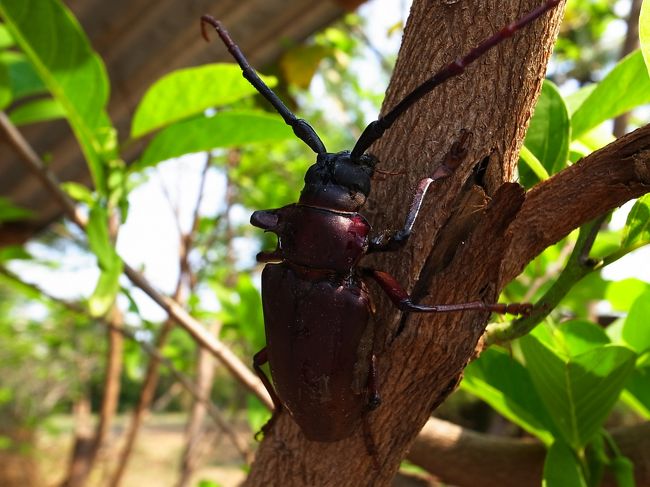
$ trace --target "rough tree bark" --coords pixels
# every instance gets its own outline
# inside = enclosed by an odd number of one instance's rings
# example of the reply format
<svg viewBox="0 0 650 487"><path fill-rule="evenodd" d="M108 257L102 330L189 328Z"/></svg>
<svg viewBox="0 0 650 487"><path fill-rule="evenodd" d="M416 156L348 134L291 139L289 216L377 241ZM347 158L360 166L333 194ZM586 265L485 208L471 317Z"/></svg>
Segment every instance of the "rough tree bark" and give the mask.
<svg viewBox="0 0 650 487"><path fill-rule="evenodd" d="M512 235L508 228L524 201L523 191L516 185L502 183L512 180L518 152L542 82L551 49L559 28L562 8L557 8L483 57L461 76L445 84L408 111L370 151L381 159L381 169L401 173L376 182L366 212L376 231L399 226L395 222L403 221L417 180L432 173L463 128L473 133L465 161L451 178L435 185L423 207L422 214L407 248L398 253L370 259L363 263L393 273L419 303L452 303L483 299L490 302L497 297L501 262ZM384 404L369 415L370 430L378 449L378 469L367 453L361 431L351 438L332 444L307 442L287 414L282 415L267 438L262 442L246 486L338 486L388 485L406 451L434 409L453 390L476 347L489 315L477 312L449 315L403 315L395 310L376 287L372 288L377 310L376 316L379 386ZM442 65L465 52L504 25L515 20L542 2L538 0L513 1L483 0L452 2L417 0L413 4L395 71L383 106L384 112ZM393 335L402 324L405 330L394 340Z"/></svg>

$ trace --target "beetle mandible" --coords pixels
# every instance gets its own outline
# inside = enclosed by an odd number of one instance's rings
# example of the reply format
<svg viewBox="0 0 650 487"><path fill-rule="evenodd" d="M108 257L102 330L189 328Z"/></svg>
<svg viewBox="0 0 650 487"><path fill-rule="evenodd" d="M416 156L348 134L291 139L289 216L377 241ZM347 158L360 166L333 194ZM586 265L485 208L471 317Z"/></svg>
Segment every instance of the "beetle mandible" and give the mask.
<svg viewBox="0 0 650 487"><path fill-rule="evenodd" d="M206 24L212 26L242 69L243 75L274 108L299 138L317 154L316 161L307 171L299 202L277 209L254 211L250 224L278 235L277 249L257 254L258 262L266 263L262 275L262 297L267 345L254 356L254 369L266 387L275 405L275 414L262 430L267 434L279 412L286 409L309 440L325 442L336 441L349 437L357 430L365 413L380 405L373 348L374 331L371 322L370 299L364 281L369 278L377 282L393 303L404 312L451 312L475 310L514 314L527 314L532 306L528 303L490 304L481 301L439 305L416 304L394 278L385 272L358 266L360 260L366 253L399 250L408 239L428 188L434 182L450 176L463 159L470 133L463 131L432 176L420 181L402 229L388 236L370 237L371 226L359 212L367 200L377 159L365 151L411 106L446 80L462 73L467 66L493 47L559 4L561 0L551 0L546 2L485 40L462 57L449 63L407 95L385 115L367 126L351 151L329 153L313 128L305 121L296 117L260 78L218 20L208 14L201 17L202 34L207 41ZM273 384L261 368L269 362Z"/></svg>

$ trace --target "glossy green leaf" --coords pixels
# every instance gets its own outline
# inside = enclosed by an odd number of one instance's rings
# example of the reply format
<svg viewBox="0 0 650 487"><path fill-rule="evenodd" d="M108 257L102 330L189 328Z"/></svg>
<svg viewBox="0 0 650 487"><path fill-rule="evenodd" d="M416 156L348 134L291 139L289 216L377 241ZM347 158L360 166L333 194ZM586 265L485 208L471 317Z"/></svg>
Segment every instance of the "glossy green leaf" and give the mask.
<svg viewBox="0 0 650 487"><path fill-rule="evenodd" d="M521 364L504 352L493 347L484 351L478 359L469 364L465 371L461 387L486 402L499 413L535 436L549 446L553 440L553 434L554 426L543 403L534 389L530 374Z"/></svg>
<svg viewBox="0 0 650 487"><path fill-rule="evenodd" d="M242 111L223 111L211 117L199 117L179 122L163 130L157 134L148 146L141 158L131 169L139 170L165 160L186 154L207 151L217 148L234 147L246 144L284 140L293 136L290 128L284 124L281 118L264 112Z"/></svg>
<svg viewBox="0 0 650 487"><path fill-rule="evenodd" d="M610 462L609 466L615 477L618 487L636 487L634 471L634 465L632 461L626 457L622 456L617 456Z"/></svg>
<svg viewBox="0 0 650 487"><path fill-rule="evenodd" d="M598 432L618 397L628 377L634 369L636 354L625 347L610 345L597 346L590 339L576 340L573 344L574 348L578 341L581 345L575 349L588 348L586 352L568 357L563 354L558 354L554 349L531 334L521 339L521 345L531 377L536 389L565 441L575 449L583 448L590 439Z"/></svg>
<svg viewBox="0 0 650 487"><path fill-rule="evenodd" d="M646 194L637 200L628 215L626 223L623 231L621 245L624 248L629 248L645 242L650 242L650 194Z"/></svg>
<svg viewBox="0 0 650 487"><path fill-rule="evenodd" d="M9 115L11 121L17 126L63 118L65 117L65 112L59 102L53 98L34 100L24 104L11 111Z"/></svg>
<svg viewBox="0 0 650 487"><path fill-rule="evenodd" d="M136 138L184 119L200 114L209 108L225 106L257 92L242 75L241 68L235 64L211 64L202 66L174 71L160 79L149 88L137 108L132 122L131 137ZM270 86L275 85L275 80L267 77L262 78Z"/></svg>
<svg viewBox="0 0 650 487"><path fill-rule="evenodd" d="M646 291L638 297L632 305L623 325L622 336L625 342L634 350L638 353L642 354L650 350L650 328L649 324L650 310L650 291Z"/></svg>
<svg viewBox="0 0 650 487"><path fill-rule="evenodd" d="M553 444L547 453L544 465L542 487L587 487L587 483L585 479L582 467L576 455L569 445L558 439Z"/></svg>
<svg viewBox="0 0 650 487"><path fill-rule="evenodd" d="M648 72L650 73L650 3L646 0L642 2L641 7L639 21L639 34L640 46Z"/></svg>
<svg viewBox="0 0 650 487"><path fill-rule="evenodd" d="M620 61L614 68L597 86L574 113L571 119L572 137L577 138L609 119L617 116L633 108L650 102L650 77L646 68L641 52L637 50Z"/></svg>
<svg viewBox="0 0 650 487"><path fill-rule="evenodd" d="M570 122L568 110L558 89L551 81L545 81L527 132L524 144L527 149L531 152L544 168L547 175L553 175L565 167L568 159L570 134ZM524 170L519 173L525 187L531 186L531 174ZM542 179L537 171L531 167L538 179Z"/></svg>
<svg viewBox="0 0 650 487"><path fill-rule="evenodd" d="M113 130L104 109L108 99L108 79L102 61L92 49L85 34L76 20L65 6L58 0L0 0L0 13L13 37L51 93L60 103L79 142L89 167L95 186L102 192L104 188L104 174L103 161L114 157L114 153L106 154L107 150L115 149L104 145L105 134Z"/></svg>

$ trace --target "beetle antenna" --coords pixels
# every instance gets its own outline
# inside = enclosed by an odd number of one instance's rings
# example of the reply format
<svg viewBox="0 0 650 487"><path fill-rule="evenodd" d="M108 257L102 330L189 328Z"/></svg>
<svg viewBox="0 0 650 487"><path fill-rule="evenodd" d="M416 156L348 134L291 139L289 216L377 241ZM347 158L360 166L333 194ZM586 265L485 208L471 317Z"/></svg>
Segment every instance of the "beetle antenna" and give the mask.
<svg viewBox="0 0 650 487"><path fill-rule="evenodd" d="M327 152L323 143L313 128L305 120L297 118L291 111L280 99L259 77L254 69L249 63L237 45L231 38L229 34L222 25L220 21L209 15L203 15L201 18L201 29L203 37L208 41L209 40L206 30L206 24L210 25L214 28L232 56L235 58L242 70L244 78L248 80L251 84L275 109L282 117L286 124L292 128L295 135L304 142L317 154L323 154Z"/></svg>
<svg viewBox="0 0 650 487"><path fill-rule="evenodd" d="M393 108L384 116L370 123L365 129L356 143L350 155L351 159L356 160L362 156L372 143L381 138L385 131L410 107L435 88L447 80L462 73L467 66L484 54L490 49L511 36L516 32L535 20L546 12L559 4L562 0L551 0L536 8L520 19L504 27L499 31L479 44L462 57L448 64L442 68L430 78L424 82L407 95Z"/></svg>

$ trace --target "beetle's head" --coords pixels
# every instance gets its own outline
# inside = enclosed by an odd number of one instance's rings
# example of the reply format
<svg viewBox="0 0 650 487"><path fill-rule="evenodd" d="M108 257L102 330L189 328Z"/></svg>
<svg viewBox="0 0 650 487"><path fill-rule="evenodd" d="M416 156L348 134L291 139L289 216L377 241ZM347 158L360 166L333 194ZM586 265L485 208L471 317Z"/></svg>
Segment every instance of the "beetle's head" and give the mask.
<svg viewBox="0 0 650 487"><path fill-rule="evenodd" d="M363 206L371 188L371 178L374 172L374 168L378 161L373 155L365 154L355 160L351 160L349 150L336 153L324 153L318 155L316 163L309 168L305 176L305 184L300 197L300 203L343 211L357 211Z"/></svg>

